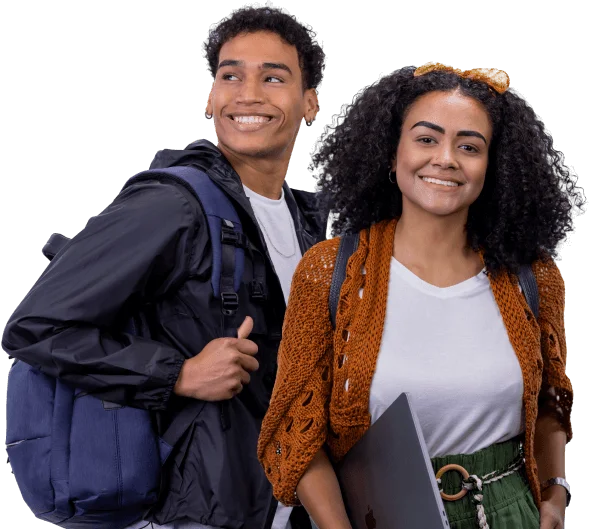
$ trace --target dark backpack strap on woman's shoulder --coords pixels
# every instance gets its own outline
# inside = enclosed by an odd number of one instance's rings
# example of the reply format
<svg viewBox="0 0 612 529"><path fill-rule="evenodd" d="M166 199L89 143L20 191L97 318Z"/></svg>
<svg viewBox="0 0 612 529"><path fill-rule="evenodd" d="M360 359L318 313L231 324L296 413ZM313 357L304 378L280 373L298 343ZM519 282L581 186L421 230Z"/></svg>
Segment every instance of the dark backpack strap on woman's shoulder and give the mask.
<svg viewBox="0 0 612 529"><path fill-rule="evenodd" d="M348 233L341 236L340 242L333 273L329 296L329 310L332 327L334 330L336 326L336 313L339 301L340 293L341 288L346 276L346 270L348 261L350 257L357 249L359 242L359 233Z"/></svg>
<svg viewBox="0 0 612 529"><path fill-rule="evenodd" d="M536 319L539 317L539 295L537 282L531 265L522 265L519 270L518 277L520 286L530 308Z"/></svg>

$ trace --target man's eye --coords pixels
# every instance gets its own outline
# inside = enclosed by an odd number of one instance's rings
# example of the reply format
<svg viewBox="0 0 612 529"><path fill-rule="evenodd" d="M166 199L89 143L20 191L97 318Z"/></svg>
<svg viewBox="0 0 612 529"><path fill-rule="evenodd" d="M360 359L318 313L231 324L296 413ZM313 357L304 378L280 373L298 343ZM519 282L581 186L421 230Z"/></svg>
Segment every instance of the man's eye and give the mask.
<svg viewBox="0 0 612 529"><path fill-rule="evenodd" d="M222 77L223 80L236 80L238 79L236 75L232 74L224 74Z"/></svg>
<svg viewBox="0 0 612 529"><path fill-rule="evenodd" d="M277 77L272 76L268 76L266 79L266 82L277 83L283 83L283 80Z"/></svg>

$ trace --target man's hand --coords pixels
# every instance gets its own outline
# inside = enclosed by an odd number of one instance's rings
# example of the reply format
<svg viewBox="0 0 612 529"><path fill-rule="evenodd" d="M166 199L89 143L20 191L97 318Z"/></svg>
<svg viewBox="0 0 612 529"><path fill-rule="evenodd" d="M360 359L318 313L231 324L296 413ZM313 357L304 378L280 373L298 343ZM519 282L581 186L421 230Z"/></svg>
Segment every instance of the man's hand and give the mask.
<svg viewBox="0 0 612 529"><path fill-rule="evenodd" d="M250 382L250 373L258 369L259 363L254 357L258 351L257 345L252 341L247 339L253 328L253 319L247 316L238 330L238 338L218 338L208 343L198 355L186 360L183 365L173 391L178 395L208 401L217 401L230 399L242 391L244 385Z"/></svg>

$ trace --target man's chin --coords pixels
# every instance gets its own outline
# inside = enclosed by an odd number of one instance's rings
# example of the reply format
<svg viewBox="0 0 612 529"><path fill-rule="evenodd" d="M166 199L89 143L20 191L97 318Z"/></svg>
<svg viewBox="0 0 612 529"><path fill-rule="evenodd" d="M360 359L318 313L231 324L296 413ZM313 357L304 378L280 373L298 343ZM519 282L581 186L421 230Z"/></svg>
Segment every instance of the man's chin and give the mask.
<svg viewBox="0 0 612 529"><path fill-rule="evenodd" d="M220 138L219 143L220 147L225 149L238 156L256 158L273 158L278 156L283 150L276 144L270 142L260 141L239 141L223 142Z"/></svg>

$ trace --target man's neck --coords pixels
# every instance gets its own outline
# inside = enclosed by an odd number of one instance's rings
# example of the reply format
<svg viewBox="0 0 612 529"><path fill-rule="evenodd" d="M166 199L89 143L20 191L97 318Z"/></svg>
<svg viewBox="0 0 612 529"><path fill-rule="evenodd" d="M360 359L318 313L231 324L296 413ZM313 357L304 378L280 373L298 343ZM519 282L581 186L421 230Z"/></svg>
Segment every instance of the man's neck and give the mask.
<svg viewBox="0 0 612 529"><path fill-rule="evenodd" d="M237 173L245 186L254 192L265 197L276 200L280 198L282 193L282 187L284 183L287 172L289 161L289 156L274 157L268 158L258 158L240 155L235 153L221 145L218 147Z"/></svg>

